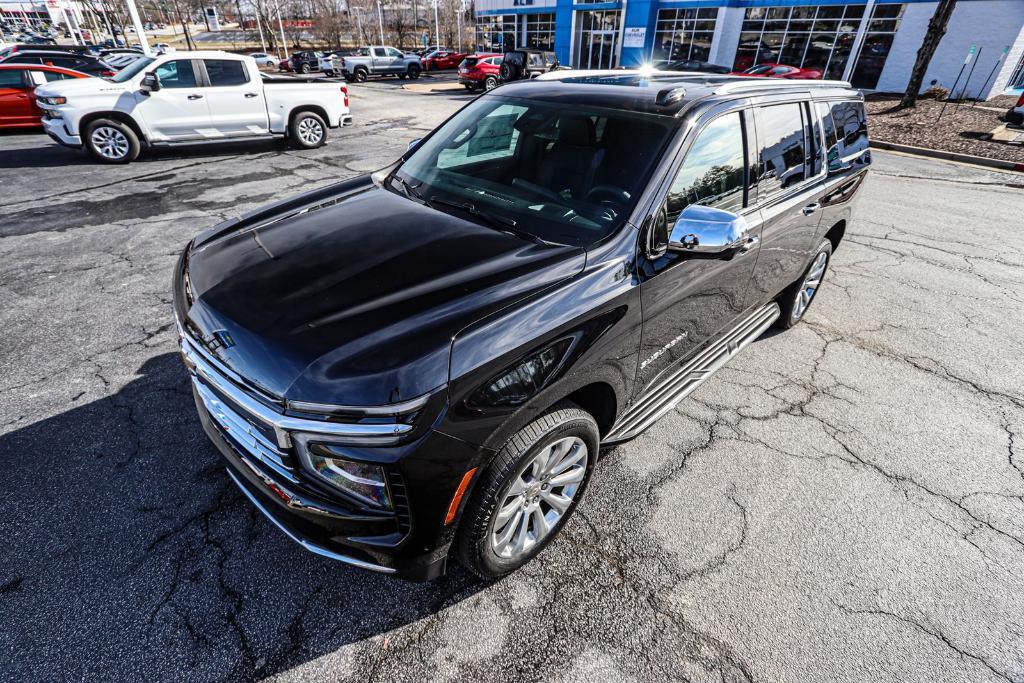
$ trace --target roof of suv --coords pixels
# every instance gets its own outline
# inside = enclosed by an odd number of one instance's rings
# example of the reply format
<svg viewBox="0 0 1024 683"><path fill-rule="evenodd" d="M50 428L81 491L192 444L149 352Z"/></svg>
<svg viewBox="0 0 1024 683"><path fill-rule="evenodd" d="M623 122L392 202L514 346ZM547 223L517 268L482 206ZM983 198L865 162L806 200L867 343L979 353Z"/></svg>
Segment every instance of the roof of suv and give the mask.
<svg viewBox="0 0 1024 683"><path fill-rule="evenodd" d="M850 84L844 81L771 79L693 72L623 70L585 71L564 70L546 73L534 79L512 82L502 85L496 95L527 97L574 104L601 106L677 117L699 100L718 95L747 94L766 94L792 92L851 90Z"/></svg>

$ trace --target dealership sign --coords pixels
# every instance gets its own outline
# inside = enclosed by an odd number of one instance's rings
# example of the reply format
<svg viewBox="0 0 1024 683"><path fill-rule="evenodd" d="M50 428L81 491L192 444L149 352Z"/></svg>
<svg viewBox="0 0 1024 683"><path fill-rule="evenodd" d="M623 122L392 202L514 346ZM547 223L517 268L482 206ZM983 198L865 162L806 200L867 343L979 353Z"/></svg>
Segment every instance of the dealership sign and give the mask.
<svg viewBox="0 0 1024 683"><path fill-rule="evenodd" d="M623 47L628 48L643 48L644 46L646 34L646 27L628 27L624 29L623 43Z"/></svg>

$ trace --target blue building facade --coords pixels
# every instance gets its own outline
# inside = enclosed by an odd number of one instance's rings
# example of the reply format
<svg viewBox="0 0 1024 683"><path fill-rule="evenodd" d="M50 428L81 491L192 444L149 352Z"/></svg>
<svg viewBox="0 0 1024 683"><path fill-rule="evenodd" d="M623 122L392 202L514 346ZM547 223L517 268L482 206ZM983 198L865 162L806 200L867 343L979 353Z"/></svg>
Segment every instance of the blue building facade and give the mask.
<svg viewBox="0 0 1024 683"><path fill-rule="evenodd" d="M937 0L616 0L597 2L586 0L476 0L477 49L499 51L511 46L554 50L562 64L581 69L628 67L685 59L703 61L739 69L768 61L818 71L822 77L849 80L863 89L903 90L919 47ZM1024 0L960 0L925 83L950 86L965 59L978 59L976 72L995 73L988 83L975 82L968 86L986 97L1012 85L1008 82L1024 55Z"/></svg>

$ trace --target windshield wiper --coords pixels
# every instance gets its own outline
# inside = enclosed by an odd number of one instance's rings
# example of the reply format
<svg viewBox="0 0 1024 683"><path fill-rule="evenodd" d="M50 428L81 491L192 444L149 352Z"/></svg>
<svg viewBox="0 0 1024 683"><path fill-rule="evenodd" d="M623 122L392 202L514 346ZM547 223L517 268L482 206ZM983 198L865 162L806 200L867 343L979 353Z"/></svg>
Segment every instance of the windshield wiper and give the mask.
<svg viewBox="0 0 1024 683"><path fill-rule="evenodd" d="M473 216L490 224L490 226L508 234L540 244L550 246L556 245L556 243L545 240L529 232L517 228L517 221L510 218L478 209L471 201L459 202L450 200L437 196L431 196L427 205L438 204L448 206L462 210Z"/></svg>
<svg viewBox="0 0 1024 683"><path fill-rule="evenodd" d="M398 183L402 188L407 197L421 202L427 204L426 199L417 191L416 186L414 186L396 173L394 173L389 177Z"/></svg>

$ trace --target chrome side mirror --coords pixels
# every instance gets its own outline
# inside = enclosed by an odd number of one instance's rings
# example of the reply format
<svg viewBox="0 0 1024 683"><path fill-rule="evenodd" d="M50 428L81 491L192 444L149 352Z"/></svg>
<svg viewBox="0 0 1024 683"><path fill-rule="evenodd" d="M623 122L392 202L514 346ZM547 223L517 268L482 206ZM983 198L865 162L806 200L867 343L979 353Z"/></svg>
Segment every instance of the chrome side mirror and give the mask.
<svg viewBox="0 0 1024 683"><path fill-rule="evenodd" d="M690 204L681 213L670 231L668 248L674 251L708 255L727 254L746 245L750 239L747 234L747 223L743 217L728 211L705 206Z"/></svg>
<svg viewBox="0 0 1024 683"><path fill-rule="evenodd" d="M411 151L417 147L420 143L422 139L421 138L417 138L412 140L408 143L407 152Z"/></svg>

